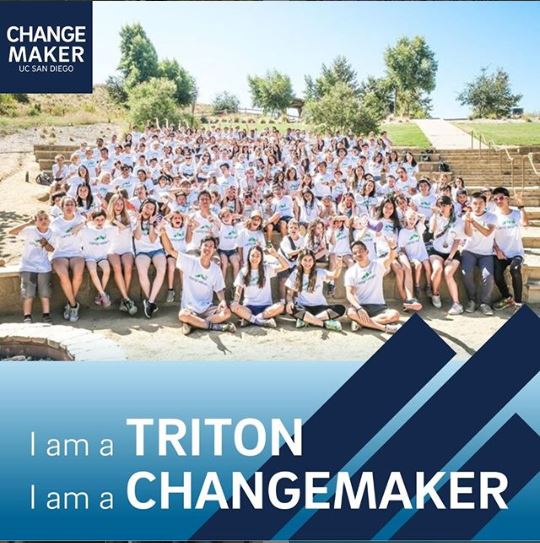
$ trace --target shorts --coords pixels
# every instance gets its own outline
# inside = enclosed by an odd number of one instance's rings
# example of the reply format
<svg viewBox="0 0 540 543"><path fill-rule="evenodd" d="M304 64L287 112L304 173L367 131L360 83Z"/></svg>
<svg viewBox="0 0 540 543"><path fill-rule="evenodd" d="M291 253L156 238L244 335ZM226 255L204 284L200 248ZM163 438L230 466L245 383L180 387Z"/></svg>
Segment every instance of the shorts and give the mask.
<svg viewBox="0 0 540 543"><path fill-rule="evenodd" d="M247 305L244 307L247 307L253 315L258 315L262 313L272 305Z"/></svg>
<svg viewBox="0 0 540 543"><path fill-rule="evenodd" d="M107 261L108 263L108 258L107 256L99 258L85 257L85 261L86 263L90 262L94 262L97 264L98 264L103 261Z"/></svg>
<svg viewBox="0 0 540 543"><path fill-rule="evenodd" d="M429 256L438 256L445 260L449 257L449 252L448 254L442 253L431 247L429 251L428 252ZM455 260L459 262L461 262L461 253L457 252L456 252L453 258L453 260Z"/></svg>
<svg viewBox="0 0 540 543"><path fill-rule="evenodd" d="M224 250L226 249L218 249L218 253L219 255L223 255L227 257L230 257L234 255L238 254L236 249Z"/></svg>
<svg viewBox="0 0 540 543"><path fill-rule="evenodd" d="M162 255L165 256L165 252L164 249L155 249L157 250L142 252L138 252L136 256L138 256L143 255L148 257L151 259L156 256Z"/></svg>
<svg viewBox="0 0 540 543"><path fill-rule="evenodd" d="M389 307L385 304L362 304L361 307L368 315L371 318L381 314L381 313L385 312L388 308Z"/></svg>
<svg viewBox="0 0 540 543"><path fill-rule="evenodd" d="M218 306L216 305L210 305L209 307L202 312L198 312L189 307L185 308L184 310L189 312L195 316L199 317L203 319L206 319L212 316L216 313L218 312Z"/></svg>
<svg viewBox="0 0 540 543"><path fill-rule="evenodd" d="M288 224L293 218L294 217L288 216L282 216L284 217L280 217L279 221L282 222L284 222Z"/></svg>
<svg viewBox="0 0 540 543"><path fill-rule="evenodd" d="M294 304L294 310L293 315L297 318L303 318L303 315L306 311L315 316L325 311L329 312L332 319L338 318L344 315L346 310L344 306L339 304L324 305L306 306L308 305Z"/></svg>
<svg viewBox="0 0 540 543"><path fill-rule="evenodd" d="M41 298L51 298L51 272L33 272L23 271L20 272L21 286L21 297L24 299L33 298L37 295Z"/></svg>

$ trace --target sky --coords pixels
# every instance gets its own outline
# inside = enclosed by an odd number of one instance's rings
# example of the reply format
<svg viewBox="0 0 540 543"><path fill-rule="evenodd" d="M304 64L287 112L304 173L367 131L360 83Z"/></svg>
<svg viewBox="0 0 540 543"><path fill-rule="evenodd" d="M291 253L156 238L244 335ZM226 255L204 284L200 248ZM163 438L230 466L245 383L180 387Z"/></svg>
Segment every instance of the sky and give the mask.
<svg viewBox="0 0 540 543"><path fill-rule="evenodd" d="M369 75L384 76L384 50L403 36L423 35L435 54L438 64L436 87L431 96L433 104L432 116L449 118L466 117L470 109L457 103L456 98L466 83L472 80L484 66L491 70L500 66L509 72L513 92L524 95L520 104L528 112L540 112L540 2L271 2L175 2L93 2L94 41L93 84L102 83L115 72L119 61L119 31L124 24L141 23L161 58L174 58L196 78L199 90L199 103L210 103L218 93L226 90L238 96L242 107L252 107L246 75L251 74L263 75L270 68L289 74L296 96L303 96L305 74L317 76L323 63L329 65L337 55L345 55L357 72L359 82Z"/></svg>

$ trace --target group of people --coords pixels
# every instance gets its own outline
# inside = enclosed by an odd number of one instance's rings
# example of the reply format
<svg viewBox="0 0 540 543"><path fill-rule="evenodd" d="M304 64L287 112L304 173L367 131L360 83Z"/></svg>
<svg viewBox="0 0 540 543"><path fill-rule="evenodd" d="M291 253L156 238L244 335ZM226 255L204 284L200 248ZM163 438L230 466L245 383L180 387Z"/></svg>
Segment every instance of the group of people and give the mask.
<svg viewBox="0 0 540 543"><path fill-rule="evenodd" d="M421 311L421 291L435 308L442 308L441 285L445 281L450 298L449 315L479 310L485 315L493 315L493 308L519 307L522 302L522 268L524 253L520 227L528 223L522 200L516 195L517 209L510 207L510 192L504 187L469 193L463 180L442 173L437 181L423 175L410 151L400 156L386 133L364 137L341 134L322 136L291 128L284 134L270 127L260 132L235 128L200 130L151 127L141 133L133 132L107 142L98 137L95 147L83 143L68 159L58 154L53 165L50 208L38 212L32 220L9 231L25 240L20 269L24 322L32 322L33 298L41 298L44 322L50 322L51 270L56 273L66 299L63 318L75 323L79 317L78 293L83 281L85 267L96 291L95 304L107 308L113 303L107 291L111 275L120 293L119 310L133 316L140 310L130 291L135 267L143 296L142 311L150 319L158 309L158 298L166 281L165 303L173 303L179 286L181 293L179 319L186 334L193 328L236 331L230 316L236 315L242 325L277 327L276 316L290 314L298 327L311 326L341 331L340 318L346 315L355 331L362 327L393 333L399 328L400 313L385 304L383 277L392 272L404 311ZM337 281L342 272L347 306L333 302ZM455 276L460 271L468 298L461 303ZM511 269L512 295L504 277L505 268ZM492 306L493 289L496 284L501 299ZM481 272L480 289L477 293L476 268Z"/></svg>

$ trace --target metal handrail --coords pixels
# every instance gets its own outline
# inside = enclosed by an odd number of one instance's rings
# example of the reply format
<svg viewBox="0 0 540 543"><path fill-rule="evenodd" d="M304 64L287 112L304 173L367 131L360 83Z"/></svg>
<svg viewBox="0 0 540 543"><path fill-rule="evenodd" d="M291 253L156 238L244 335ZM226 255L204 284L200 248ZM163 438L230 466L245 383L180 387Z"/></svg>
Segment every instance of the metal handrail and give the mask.
<svg viewBox="0 0 540 543"><path fill-rule="evenodd" d="M531 152L525 157L529 159L530 165L532 170L536 176L540 177L540 171L538 170L537 169L534 163L534 155L539 154L540 156L540 153L535 153Z"/></svg>

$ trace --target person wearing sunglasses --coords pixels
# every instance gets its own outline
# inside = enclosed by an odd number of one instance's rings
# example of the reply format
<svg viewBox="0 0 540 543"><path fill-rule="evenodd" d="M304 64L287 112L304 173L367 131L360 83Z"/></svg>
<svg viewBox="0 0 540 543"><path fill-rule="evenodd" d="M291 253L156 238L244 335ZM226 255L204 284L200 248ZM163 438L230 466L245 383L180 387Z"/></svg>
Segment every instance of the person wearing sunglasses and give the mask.
<svg viewBox="0 0 540 543"><path fill-rule="evenodd" d="M516 194L517 209L510 207L510 194L507 188L498 187L493 190L493 200L496 206L495 215L497 219L495 230L494 249L495 254L494 269L494 275L495 283L502 297L494 306L497 311L508 307L519 308L522 303L523 280L522 275L522 266L524 259L524 251L521 228L528 225L528 220L521 196ZM513 297L510 293L504 274L506 268L509 268L512 283Z"/></svg>

